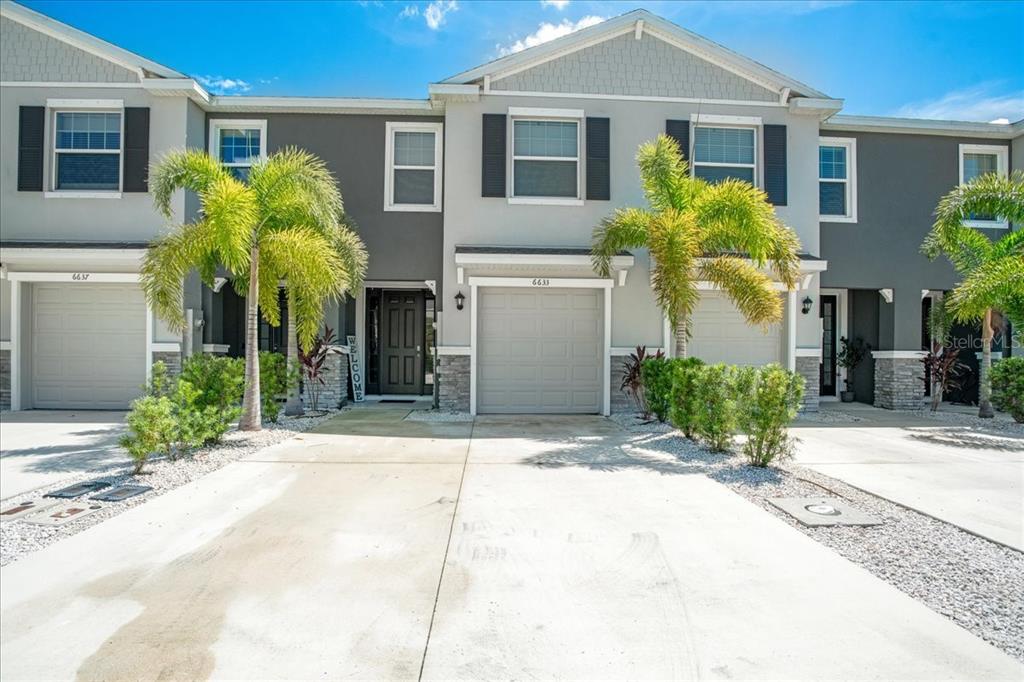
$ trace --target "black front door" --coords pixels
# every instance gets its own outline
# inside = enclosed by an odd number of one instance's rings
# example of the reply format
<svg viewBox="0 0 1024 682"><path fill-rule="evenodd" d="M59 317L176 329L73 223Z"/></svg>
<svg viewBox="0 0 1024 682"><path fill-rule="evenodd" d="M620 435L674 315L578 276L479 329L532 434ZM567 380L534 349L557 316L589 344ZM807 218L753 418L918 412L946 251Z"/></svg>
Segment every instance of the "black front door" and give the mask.
<svg viewBox="0 0 1024 682"><path fill-rule="evenodd" d="M380 389L382 394L421 394L423 390L424 373L423 368L425 330L424 323L424 297L422 291L397 291L383 291L381 323L381 366Z"/></svg>
<svg viewBox="0 0 1024 682"><path fill-rule="evenodd" d="M833 295L821 295L820 300L820 315L822 319L822 359L820 379L820 396L836 396L837 372L837 297Z"/></svg>

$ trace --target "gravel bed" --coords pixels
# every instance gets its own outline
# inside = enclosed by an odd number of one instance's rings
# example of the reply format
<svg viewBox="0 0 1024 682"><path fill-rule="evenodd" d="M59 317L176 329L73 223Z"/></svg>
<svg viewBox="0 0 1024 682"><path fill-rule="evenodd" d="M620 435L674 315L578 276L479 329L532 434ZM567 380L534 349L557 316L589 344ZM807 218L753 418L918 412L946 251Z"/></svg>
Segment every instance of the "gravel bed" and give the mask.
<svg viewBox="0 0 1024 682"><path fill-rule="evenodd" d="M474 422L474 417L466 412L457 412L438 410L412 410L404 419L408 421L444 423L457 423Z"/></svg>
<svg viewBox="0 0 1024 682"><path fill-rule="evenodd" d="M85 480L100 480L109 482L112 487L125 484L151 486L153 490L120 502L90 502L87 494L73 501L101 505L103 509L56 527L30 524L18 519L4 522L0 527L0 566L6 565L30 553L41 549L65 537L73 535L160 495L195 480L232 462L315 427L338 412L334 411L315 416L295 417L281 417L277 423L267 423L261 432L232 431L226 434L220 444L200 449L173 462L163 458L149 459L141 475L132 476L130 463L104 472L75 475L55 484L10 497L5 503L37 497L48 492Z"/></svg>
<svg viewBox="0 0 1024 682"><path fill-rule="evenodd" d="M839 423L853 423L865 421L860 417L844 412L828 409L820 409L815 412L800 412L797 418L797 422L838 424Z"/></svg>
<svg viewBox="0 0 1024 682"><path fill-rule="evenodd" d="M628 431L642 433L669 433L675 430L670 424L660 422L653 416L649 419L643 419L638 413L613 413L607 418L614 422Z"/></svg>
<svg viewBox="0 0 1024 682"><path fill-rule="evenodd" d="M678 431L658 432L659 425L646 425L647 433L638 433L615 454L609 454L604 462L556 460L537 464L594 466L609 470L640 467L664 473L703 473L801 531L1009 654L1024 662L1024 553L968 533L948 523L929 517L852 487L840 481L791 463L765 469L748 466L738 453L715 454L685 438ZM806 527L768 502L772 497L814 497L823 495L841 497L860 510L883 519L883 525L870 527Z"/></svg>
<svg viewBox="0 0 1024 682"><path fill-rule="evenodd" d="M984 431L993 431L1003 433L1024 435L1024 424L1015 422L1007 413L996 412L995 417L990 419L979 418L976 413L945 410L941 406L938 411L933 412L929 410L899 411L908 414L912 414L919 417L951 425L961 425Z"/></svg>

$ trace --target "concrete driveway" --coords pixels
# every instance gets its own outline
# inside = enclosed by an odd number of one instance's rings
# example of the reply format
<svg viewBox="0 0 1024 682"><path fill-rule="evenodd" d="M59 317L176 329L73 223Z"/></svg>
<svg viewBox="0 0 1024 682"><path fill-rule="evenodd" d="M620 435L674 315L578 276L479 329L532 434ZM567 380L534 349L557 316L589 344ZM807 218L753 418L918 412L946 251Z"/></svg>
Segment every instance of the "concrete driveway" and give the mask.
<svg viewBox="0 0 1024 682"><path fill-rule="evenodd" d="M1024 551L1024 436L1007 432L982 432L967 426L947 424L905 413L896 413L863 405L832 405L824 407L858 416L861 422L829 425L809 423L799 424L795 432L800 440L796 459L798 463L883 497L954 524L971 532Z"/></svg>
<svg viewBox="0 0 1024 682"><path fill-rule="evenodd" d="M0 570L0 655L5 679L47 678L116 679L452 679L511 678L632 679L760 678L1011 679L1024 675L1024 666L725 488L670 461L644 457L644 439L600 418L480 418L474 425L402 422L406 410L381 407L349 411L318 430L258 453Z"/></svg>
<svg viewBox="0 0 1024 682"><path fill-rule="evenodd" d="M123 430L124 412L96 411L64 411L33 410L0 414L0 499L6 499L15 495L44 486L52 485L79 473L98 473L127 462L127 456L117 446L117 441Z"/></svg>

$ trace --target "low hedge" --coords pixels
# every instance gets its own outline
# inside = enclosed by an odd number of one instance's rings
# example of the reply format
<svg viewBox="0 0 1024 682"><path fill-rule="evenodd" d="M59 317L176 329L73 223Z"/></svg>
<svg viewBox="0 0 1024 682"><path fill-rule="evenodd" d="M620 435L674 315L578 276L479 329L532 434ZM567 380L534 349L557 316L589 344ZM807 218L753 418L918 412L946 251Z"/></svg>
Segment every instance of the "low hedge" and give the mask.
<svg viewBox="0 0 1024 682"><path fill-rule="evenodd" d="M1024 357L1013 357L1003 359L993 363L991 372L992 402L999 409L1009 413L1017 423L1024 423Z"/></svg>

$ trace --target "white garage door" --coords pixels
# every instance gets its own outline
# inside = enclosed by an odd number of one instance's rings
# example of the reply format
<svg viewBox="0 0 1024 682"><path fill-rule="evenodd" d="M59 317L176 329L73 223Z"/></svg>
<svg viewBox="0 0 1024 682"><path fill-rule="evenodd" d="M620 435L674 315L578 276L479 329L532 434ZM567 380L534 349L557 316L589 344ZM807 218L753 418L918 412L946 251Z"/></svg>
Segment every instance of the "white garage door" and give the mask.
<svg viewBox="0 0 1024 682"><path fill-rule="evenodd" d="M47 409L123 409L141 393L140 387L145 381L145 338L146 310L142 291L134 285L78 284L38 284L33 285L31 364L32 407Z"/></svg>
<svg viewBox="0 0 1024 682"><path fill-rule="evenodd" d="M603 330L603 291L594 289L563 289L491 288L479 289L478 313L479 317L477 379L478 413L595 413L601 411L603 388L602 374Z"/></svg>
<svg viewBox="0 0 1024 682"><path fill-rule="evenodd" d="M692 333L688 347L688 355L699 358L709 364L721 362L742 365L762 365L774 362L782 363L783 355L781 325L772 325L766 330L760 326L750 325L725 295L717 292L702 292L701 301L691 317Z"/></svg>

